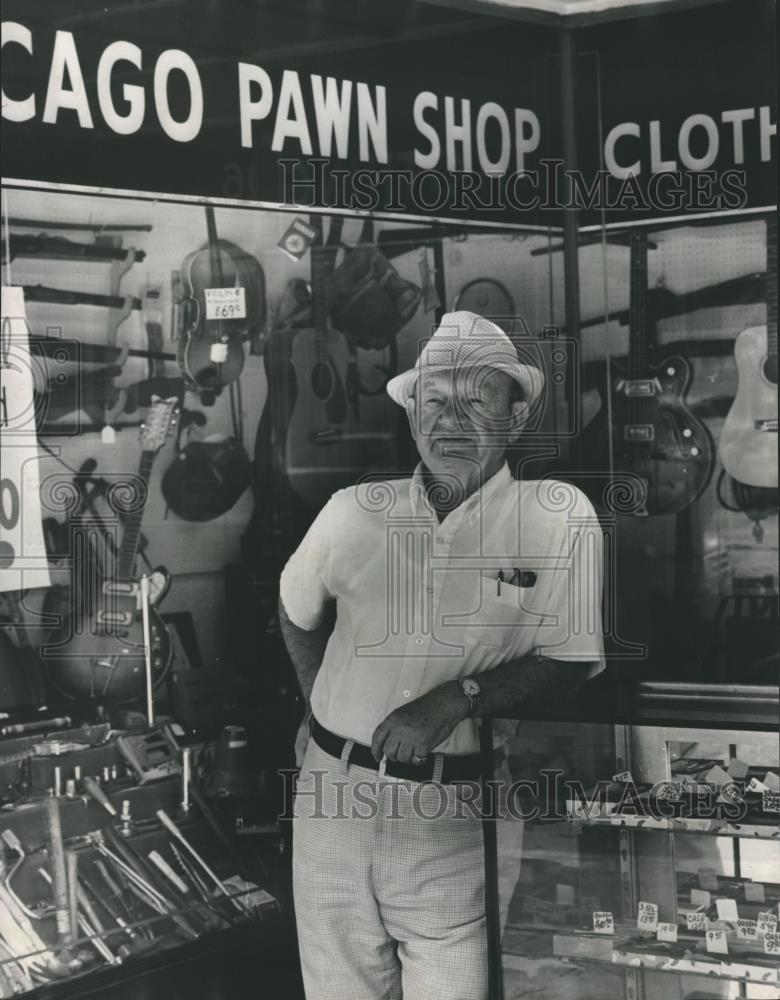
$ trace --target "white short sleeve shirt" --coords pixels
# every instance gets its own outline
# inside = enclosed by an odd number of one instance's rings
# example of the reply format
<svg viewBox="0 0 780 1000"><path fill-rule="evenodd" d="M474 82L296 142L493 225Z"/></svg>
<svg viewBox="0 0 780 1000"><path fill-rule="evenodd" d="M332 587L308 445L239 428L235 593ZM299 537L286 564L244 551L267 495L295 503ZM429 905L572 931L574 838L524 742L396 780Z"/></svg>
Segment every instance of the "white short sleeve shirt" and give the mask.
<svg viewBox="0 0 780 1000"><path fill-rule="evenodd" d="M344 737L369 745L375 728L392 711L447 681L477 674L535 651L554 659L593 662L591 676L604 668L601 616L603 534L590 502L575 486L555 480L516 481L506 465L440 523L425 494L419 466L412 478L362 484L333 494L282 571L280 596L292 623L308 631L320 624L328 599L337 600L337 621L315 681L311 701L313 713L323 726ZM449 754L474 753L479 747L475 720L464 720L436 750ZM496 722L497 736L510 736L517 724Z"/></svg>

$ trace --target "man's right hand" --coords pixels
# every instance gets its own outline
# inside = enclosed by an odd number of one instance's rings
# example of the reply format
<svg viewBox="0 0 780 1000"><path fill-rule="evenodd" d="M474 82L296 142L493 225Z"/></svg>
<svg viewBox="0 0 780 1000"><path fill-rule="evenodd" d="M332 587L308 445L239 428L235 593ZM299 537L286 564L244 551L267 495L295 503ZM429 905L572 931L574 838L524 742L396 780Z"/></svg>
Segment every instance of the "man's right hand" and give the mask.
<svg viewBox="0 0 780 1000"><path fill-rule="evenodd" d="M308 715L301 724L296 735L295 748L296 766L300 769L302 766L310 735L308 724Z"/></svg>

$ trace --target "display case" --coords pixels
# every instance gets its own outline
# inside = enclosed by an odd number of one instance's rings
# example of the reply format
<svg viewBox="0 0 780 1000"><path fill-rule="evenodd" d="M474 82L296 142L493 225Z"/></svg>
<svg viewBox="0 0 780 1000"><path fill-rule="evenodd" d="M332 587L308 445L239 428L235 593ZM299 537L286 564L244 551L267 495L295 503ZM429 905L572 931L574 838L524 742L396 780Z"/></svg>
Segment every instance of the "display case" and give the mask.
<svg viewBox="0 0 780 1000"><path fill-rule="evenodd" d="M691 722L620 722L524 721L507 747L509 798L492 821L497 850L488 867L488 885L495 889L491 918L494 999L545 996L575 1000L642 1000L726 997L770 998L780 995L780 940L777 933L780 908L780 801L776 721L755 711L756 704L777 712L777 692L767 688L730 692L728 724L711 709L714 701L726 708L724 693L703 688L700 704L710 706ZM522 855L502 853L502 826L524 822ZM651 716L647 697L637 698L636 707Z"/></svg>

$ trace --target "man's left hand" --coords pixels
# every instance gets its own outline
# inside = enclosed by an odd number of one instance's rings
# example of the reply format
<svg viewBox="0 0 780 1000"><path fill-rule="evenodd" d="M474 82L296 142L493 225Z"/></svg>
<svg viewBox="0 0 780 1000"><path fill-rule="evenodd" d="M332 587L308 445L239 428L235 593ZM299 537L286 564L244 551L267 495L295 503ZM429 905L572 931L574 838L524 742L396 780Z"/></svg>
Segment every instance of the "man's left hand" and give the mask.
<svg viewBox="0 0 780 1000"><path fill-rule="evenodd" d="M374 732L371 747L373 755L378 762L384 756L389 760L405 763L417 763L431 754L436 746L449 736L459 722L468 717L469 701L455 683L446 683L390 713Z"/></svg>

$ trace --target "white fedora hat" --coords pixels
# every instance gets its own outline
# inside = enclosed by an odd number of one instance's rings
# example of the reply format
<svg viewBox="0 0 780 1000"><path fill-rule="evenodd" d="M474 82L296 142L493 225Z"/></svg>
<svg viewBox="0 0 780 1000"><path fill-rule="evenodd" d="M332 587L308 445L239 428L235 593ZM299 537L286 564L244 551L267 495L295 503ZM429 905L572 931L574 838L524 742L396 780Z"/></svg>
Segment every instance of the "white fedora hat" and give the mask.
<svg viewBox="0 0 780 1000"><path fill-rule="evenodd" d="M397 404L404 406L413 393L416 381L423 372L471 369L485 367L503 371L521 385L529 408L539 399L544 385L544 377L537 367L520 362L512 341L498 326L478 314L468 311L457 311L443 314L440 325L424 346L414 367L393 377L387 384L387 392Z"/></svg>

